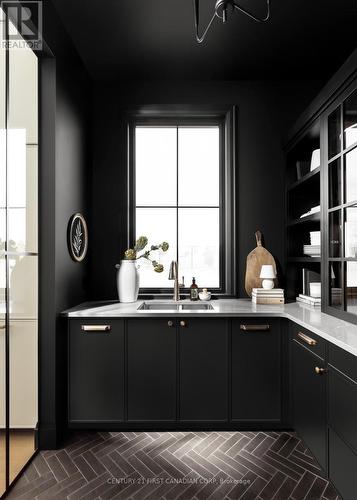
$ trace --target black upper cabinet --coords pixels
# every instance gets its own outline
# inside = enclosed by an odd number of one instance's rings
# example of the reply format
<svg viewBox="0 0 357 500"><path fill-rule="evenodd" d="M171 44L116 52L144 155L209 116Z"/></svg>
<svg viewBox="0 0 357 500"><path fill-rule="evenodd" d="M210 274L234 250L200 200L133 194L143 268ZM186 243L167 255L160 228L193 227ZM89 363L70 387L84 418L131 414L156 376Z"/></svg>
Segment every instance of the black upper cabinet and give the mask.
<svg viewBox="0 0 357 500"><path fill-rule="evenodd" d="M324 469L326 465L326 382L325 361L295 340L292 340L293 345L292 362L293 408L293 424L294 428L299 434L315 456Z"/></svg>
<svg viewBox="0 0 357 500"><path fill-rule="evenodd" d="M176 319L171 320L155 318L156 319L131 319L127 323L127 421L176 421L176 366L177 338Z"/></svg>
<svg viewBox="0 0 357 500"><path fill-rule="evenodd" d="M189 319L180 321L180 408L179 417L181 421L228 421L228 321L224 319Z"/></svg>
<svg viewBox="0 0 357 500"><path fill-rule="evenodd" d="M282 418L282 408L281 399L282 395L281 370L281 344L280 321L269 318L264 320L256 319L242 319L232 319L232 408L232 420L245 421L254 421L279 422Z"/></svg>
<svg viewBox="0 0 357 500"><path fill-rule="evenodd" d="M124 417L124 320L87 320L71 320L69 326L69 421L73 423L80 422L84 423L117 422L123 421Z"/></svg>

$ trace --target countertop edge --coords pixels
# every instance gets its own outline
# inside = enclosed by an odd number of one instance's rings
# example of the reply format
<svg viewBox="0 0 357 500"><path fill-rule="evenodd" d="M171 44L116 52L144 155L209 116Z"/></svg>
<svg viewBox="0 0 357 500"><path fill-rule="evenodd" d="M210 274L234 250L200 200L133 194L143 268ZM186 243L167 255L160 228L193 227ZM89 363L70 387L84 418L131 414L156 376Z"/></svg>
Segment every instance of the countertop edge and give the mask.
<svg viewBox="0 0 357 500"><path fill-rule="evenodd" d="M115 302L88 302L63 312L62 317L74 320L86 319L90 320L97 319L146 318L205 318L209 317L214 318L225 317L229 318L240 317L266 317L287 319L309 330L329 342L357 357L357 326L323 312L319 309L296 303L274 306L254 306L249 299L221 299L211 303L216 306L215 311L179 311L172 312L167 311L159 312L136 311L142 301L139 300L136 304L126 305ZM343 337L349 339L344 341Z"/></svg>

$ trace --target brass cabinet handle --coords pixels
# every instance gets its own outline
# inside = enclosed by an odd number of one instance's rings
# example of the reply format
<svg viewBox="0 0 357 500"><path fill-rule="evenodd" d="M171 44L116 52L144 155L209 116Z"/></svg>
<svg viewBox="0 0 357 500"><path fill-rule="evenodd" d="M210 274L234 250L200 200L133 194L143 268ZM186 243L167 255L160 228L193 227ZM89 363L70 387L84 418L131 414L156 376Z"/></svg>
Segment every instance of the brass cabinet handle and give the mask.
<svg viewBox="0 0 357 500"><path fill-rule="evenodd" d="M301 339L310 346L315 346L317 345L317 341L314 339L308 336L301 332L299 332L298 335L299 338Z"/></svg>
<svg viewBox="0 0 357 500"><path fill-rule="evenodd" d="M270 325L268 324L263 324L253 325L255 324L249 325L245 324L241 324L239 328L243 331L269 331L270 329Z"/></svg>
<svg viewBox="0 0 357 500"><path fill-rule="evenodd" d="M1 325L0 328L0 330L5 330L6 329L6 325Z"/></svg>
<svg viewBox="0 0 357 500"><path fill-rule="evenodd" d="M317 366L315 368L315 373L318 375L323 375L326 371L325 369Z"/></svg>
<svg viewBox="0 0 357 500"><path fill-rule="evenodd" d="M173 325L173 321L169 320L167 324L168 324L168 327L172 327Z"/></svg>
<svg viewBox="0 0 357 500"><path fill-rule="evenodd" d="M111 326L109 325L81 325L81 330L87 332L106 332L111 330Z"/></svg>
<svg viewBox="0 0 357 500"><path fill-rule="evenodd" d="M180 326L183 327L187 326L186 325L186 322L182 320L180 322Z"/></svg>

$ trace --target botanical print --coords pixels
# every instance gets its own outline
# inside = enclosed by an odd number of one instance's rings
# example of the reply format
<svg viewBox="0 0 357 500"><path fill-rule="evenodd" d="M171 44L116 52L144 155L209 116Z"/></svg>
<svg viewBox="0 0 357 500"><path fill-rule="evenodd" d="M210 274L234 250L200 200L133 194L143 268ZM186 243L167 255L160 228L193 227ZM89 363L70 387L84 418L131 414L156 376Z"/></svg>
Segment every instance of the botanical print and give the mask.
<svg viewBox="0 0 357 500"><path fill-rule="evenodd" d="M75 253L78 258L80 255L81 250L82 246L82 227L80 219L79 221L78 219L77 223L74 236L73 235L72 245Z"/></svg>

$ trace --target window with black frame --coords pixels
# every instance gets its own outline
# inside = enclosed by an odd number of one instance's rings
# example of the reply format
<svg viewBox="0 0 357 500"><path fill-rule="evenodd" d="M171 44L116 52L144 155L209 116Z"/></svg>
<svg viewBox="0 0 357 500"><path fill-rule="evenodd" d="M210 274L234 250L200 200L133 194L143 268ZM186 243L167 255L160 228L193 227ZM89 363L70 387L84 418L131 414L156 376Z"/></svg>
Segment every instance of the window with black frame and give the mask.
<svg viewBox="0 0 357 500"><path fill-rule="evenodd" d="M140 259L140 286L142 290L158 291L172 288L172 281L168 280L169 265L172 260L177 260L179 264L179 275L185 277L185 286L190 287L192 277L196 278L198 286L222 292L224 288L224 218L222 190L224 181L224 171L223 128L221 121L208 119L188 121L172 120L144 123L134 123L132 130L133 173L132 192L133 199L131 237L147 236L151 245L166 241L170 244L167 252L155 251L151 257L164 265L164 273L153 273L152 265L144 259Z"/></svg>

